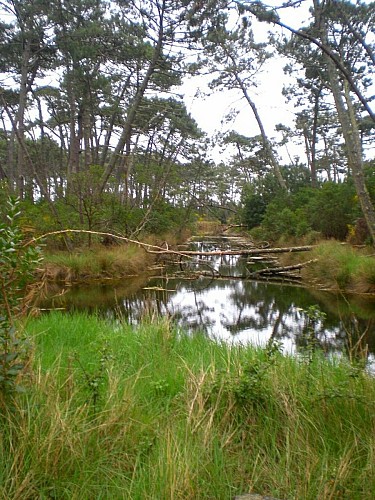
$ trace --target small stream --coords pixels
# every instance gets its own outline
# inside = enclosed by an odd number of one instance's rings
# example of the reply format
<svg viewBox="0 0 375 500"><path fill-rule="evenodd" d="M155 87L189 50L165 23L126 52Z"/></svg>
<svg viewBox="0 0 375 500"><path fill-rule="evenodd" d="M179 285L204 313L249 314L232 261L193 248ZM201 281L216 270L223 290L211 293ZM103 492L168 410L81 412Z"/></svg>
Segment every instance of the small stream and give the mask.
<svg viewBox="0 0 375 500"><path fill-rule="evenodd" d="M116 282L71 286L61 295L61 289L57 289L41 306L45 308L63 308L67 310L83 310L96 313L109 318L121 318L133 324L140 322L145 315L167 315L183 327L191 331L199 329L212 338L237 343L251 343L264 346L272 339L278 342L285 353L295 354L302 351L310 341L313 330L314 344L328 355L347 352L353 357L366 357L369 368L375 372L375 298L349 297L288 284L257 281L238 278L244 274L248 259L243 256L225 256L205 257L203 262L188 264L189 273L183 272L184 268L177 264L153 270L159 275L130 277ZM192 243L194 249L209 251L221 248L232 248L236 243L235 238L219 239L214 238ZM311 308L317 306L324 315L311 322ZM222 276L234 276L231 278L218 278ZM195 279L187 279L193 273Z"/></svg>

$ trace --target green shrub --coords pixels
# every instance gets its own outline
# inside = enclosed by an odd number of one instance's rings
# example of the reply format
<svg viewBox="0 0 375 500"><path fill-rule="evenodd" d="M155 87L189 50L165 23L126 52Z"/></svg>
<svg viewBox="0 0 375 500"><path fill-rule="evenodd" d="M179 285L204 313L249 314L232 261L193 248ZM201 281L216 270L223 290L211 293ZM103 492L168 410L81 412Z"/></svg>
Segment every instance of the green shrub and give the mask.
<svg viewBox="0 0 375 500"><path fill-rule="evenodd" d="M17 319L23 311L24 302L21 295L32 278L36 267L41 260L39 247L25 244L24 237L19 225L19 200L10 197L6 204L6 211L0 219L6 218L7 222L0 222L0 394L5 395L18 389L17 378L23 369L26 344L22 340L17 329Z"/></svg>
<svg viewBox="0 0 375 500"><path fill-rule="evenodd" d="M280 210L277 205L270 204L267 208L267 210L263 221L263 225L271 239L276 239L282 236L295 236L297 231L297 227L300 223L297 215L289 207L285 207Z"/></svg>
<svg viewBox="0 0 375 500"><path fill-rule="evenodd" d="M310 201L307 208L308 217L312 228L317 231L321 232L324 237L343 240L347 237L349 225L353 223L357 216L358 205L353 186L347 183L343 183L339 184L331 182L326 182L320 189L316 190L315 195Z"/></svg>
<svg viewBox="0 0 375 500"><path fill-rule="evenodd" d="M244 224L246 224L249 229L251 229L258 226L262 223L266 209L266 203L264 199L261 195L251 194L245 198L242 213L242 217Z"/></svg>

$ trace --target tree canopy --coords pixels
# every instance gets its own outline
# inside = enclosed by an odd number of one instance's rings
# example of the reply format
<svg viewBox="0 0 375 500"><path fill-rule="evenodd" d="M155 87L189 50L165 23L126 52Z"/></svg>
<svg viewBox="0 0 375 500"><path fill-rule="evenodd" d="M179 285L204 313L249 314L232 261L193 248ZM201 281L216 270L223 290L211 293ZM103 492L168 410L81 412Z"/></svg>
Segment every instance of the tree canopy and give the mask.
<svg viewBox="0 0 375 500"><path fill-rule="evenodd" d="M180 216L173 219L183 224L197 215L209 214L223 220L245 213L250 228L261 223L268 204L281 193L286 208L298 188L320 190L325 182L353 185L357 207L342 226L354 224L359 215L364 217L371 239L375 241L374 195L366 162L371 159L374 125L372 76L374 71L374 3L342 0L283 2L273 1L271 6L259 1L215 0L204 2L193 0L51 0L0 1L0 180L31 207L44 206L52 223L62 228L68 222L91 228L116 226L117 230L136 233L145 228L157 230L151 223L157 211L180 210ZM219 134L208 138L189 111L183 91L196 76L207 84L205 91L231 100ZM272 78L272 64L276 59L284 61L286 80L274 80L275 93L282 91L295 123L278 123L273 130L264 125L265 110L258 104L264 68L268 67L268 78ZM248 131L236 130L236 119L240 110L248 113ZM259 38L260 26L268 29L268 36ZM224 156L212 156L212 149L226 151ZM289 157L280 154L281 148L288 151ZM342 190L341 194L347 201L348 191ZM298 144L298 156L289 153L295 149ZM312 215L306 225L311 225L315 219Z"/></svg>

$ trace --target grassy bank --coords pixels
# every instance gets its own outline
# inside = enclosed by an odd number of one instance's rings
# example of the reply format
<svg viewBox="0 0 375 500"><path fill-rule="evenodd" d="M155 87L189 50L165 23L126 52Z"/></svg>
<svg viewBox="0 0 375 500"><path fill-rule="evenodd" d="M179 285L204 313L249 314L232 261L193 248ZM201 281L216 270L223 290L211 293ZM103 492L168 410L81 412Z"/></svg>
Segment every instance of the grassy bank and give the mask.
<svg viewBox="0 0 375 500"><path fill-rule="evenodd" d="M115 278L137 274L139 274L140 270L146 271L148 266L152 263L153 258L141 248L135 245L122 245L108 248L99 245L93 248L70 253L66 252L46 253L45 256L43 266L46 278L50 281L62 281L69 282L91 280L96 279Z"/></svg>
<svg viewBox="0 0 375 500"><path fill-rule="evenodd" d="M337 291L345 291L351 293L366 293L375 294L375 258L374 249L370 247L360 249L334 241L330 241L319 245L312 251L312 257L317 260L312 266L306 269L305 278L323 284L323 286Z"/></svg>
<svg viewBox="0 0 375 500"><path fill-rule="evenodd" d="M273 495L282 499L371 499L375 490L375 380L343 360L330 362L310 355L300 361L280 355L276 349L260 350L244 347L230 347L209 341L202 335L189 336L177 331L166 321L131 328L120 324L114 325L90 316L54 314L30 321L27 330L35 343L33 366L28 375L29 385L26 393L17 397L14 405L1 410L0 465L0 499L48 498L69 499L231 499L235 494L251 491Z"/></svg>
<svg viewBox="0 0 375 500"><path fill-rule="evenodd" d="M331 240L317 243L310 252L296 253L287 253L281 256L281 261L282 265L288 265L313 260L314 262L305 267L301 271L301 275L304 283L308 286L340 292L359 294L375 294L375 256L373 247L356 247L336 241ZM300 244L300 242L293 242L290 246L294 246Z"/></svg>

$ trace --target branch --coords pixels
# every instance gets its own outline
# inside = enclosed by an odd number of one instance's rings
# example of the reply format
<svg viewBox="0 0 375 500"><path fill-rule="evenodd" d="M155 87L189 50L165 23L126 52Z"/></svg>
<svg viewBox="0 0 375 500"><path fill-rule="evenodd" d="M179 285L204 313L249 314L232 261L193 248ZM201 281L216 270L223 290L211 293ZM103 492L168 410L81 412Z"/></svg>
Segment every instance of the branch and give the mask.
<svg viewBox="0 0 375 500"><path fill-rule="evenodd" d="M313 250L314 245L278 248L256 248L244 250L211 251L180 251L167 249L156 245L152 245L125 237L106 232L101 232L89 230L77 229L66 229L46 233L30 240L24 244L24 247L29 246L49 236L72 233L77 234L89 234L112 237L116 239L142 247L146 252L154 254L170 254L189 257L200 256L241 255L258 255L274 253L288 253Z"/></svg>

